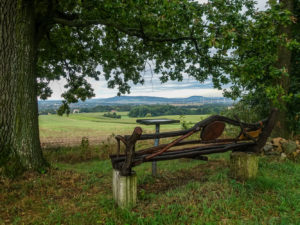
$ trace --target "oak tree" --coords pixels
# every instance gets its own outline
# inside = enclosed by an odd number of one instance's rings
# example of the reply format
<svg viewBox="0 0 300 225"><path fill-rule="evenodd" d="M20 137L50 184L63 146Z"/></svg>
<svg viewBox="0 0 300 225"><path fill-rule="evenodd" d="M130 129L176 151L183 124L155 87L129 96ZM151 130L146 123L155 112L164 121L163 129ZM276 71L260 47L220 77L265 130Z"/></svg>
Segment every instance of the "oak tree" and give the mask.
<svg viewBox="0 0 300 225"><path fill-rule="evenodd" d="M236 34L238 41L237 47L233 54L236 59L229 72L232 85L231 90L226 93L228 97L242 97L245 102L250 108L259 106L261 114L265 117L271 107L279 107L280 111L277 126L275 130L276 135L289 138L297 128L299 129L300 97L299 87L300 87L299 61L300 51L300 29L299 25L300 13L300 1L296 0L281 0L279 1L270 1L268 9L254 14L248 22L247 27L241 35Z"/></svg>
<svg viewBox="0 0 300 225"><path fill-rule="evenodd" d="M246 34L250 34L257 19L254 0L212 0L205 3L188 0L140 0L136 1L112 0L0 0L0 149L0 165L7 174L15 174L29 169L38 170L48 165L43 157L39 139L37 98L46 99L52 92L48 85L50 81L62 78L67 79L66 90L62 96L65 100L61 111L69 110L67 104L95 96L87 78L99 79L100 75L106 78L109 87L118 89L120 94L129 92L131 84L144 83L142 73L150 64L154 73L159 74L162 82L170 80L182 80L185 73L201 82L210 78L216 88L221 88L223 84L239 81L242 85L246 86L247 67L240 76L238 72L243 66L243 51L248 52L249 46L254 45L253 40L247 40ZM255 84L261 70L253 71ZM260 41L259 45L264 46L266 42ZM265 36L263 31L259 31L259 35ZM251 45L247 45L244 41L250 41ZM259 60L259 65L265 63ZM288 23L285 16L284 23Z"/></svg>

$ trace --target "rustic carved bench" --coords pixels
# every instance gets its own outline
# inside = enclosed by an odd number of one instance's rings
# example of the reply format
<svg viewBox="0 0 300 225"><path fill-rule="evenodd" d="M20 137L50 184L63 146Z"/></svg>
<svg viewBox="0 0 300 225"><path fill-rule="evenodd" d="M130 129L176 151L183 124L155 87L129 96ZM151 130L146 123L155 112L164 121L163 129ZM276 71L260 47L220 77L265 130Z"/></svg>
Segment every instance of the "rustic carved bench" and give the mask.
<svg viewBox="0 0 300 225"><path fill-rule="evenodd" d="M216 115L208 117L208 118L197 123L190 129L168 132L157 134L142 134L142 130L140 127L136 127L131 135L127 135L123 136L117 135L116 138L118 144L117 153L118 154L110 155L111 161L114 169L121 172L119 173L123 176L129 176L132 172L132 168L145 162L168 160L183 158L193 158L203 160L207 160L206 154L221 153L229 151L235 151L259 153L269 137L274 126L277 113L277 109L273 109L268 118L256 123L247 123L241 122L237 117L235 120L222 116ZM179 136L179 137L167 144L162 144L157 146L135 151L136 142L140 140L175 137ZM220 138L226 125L227 124L240 127L240 132L238 137L222 139ZM198 132L200 133L200 138L196 140L183 140ZM121 141L125 146L125 154L120 154L120 145ZM197 145L192 147L187 147L179 149L174 149L175 146Z"/></svg>

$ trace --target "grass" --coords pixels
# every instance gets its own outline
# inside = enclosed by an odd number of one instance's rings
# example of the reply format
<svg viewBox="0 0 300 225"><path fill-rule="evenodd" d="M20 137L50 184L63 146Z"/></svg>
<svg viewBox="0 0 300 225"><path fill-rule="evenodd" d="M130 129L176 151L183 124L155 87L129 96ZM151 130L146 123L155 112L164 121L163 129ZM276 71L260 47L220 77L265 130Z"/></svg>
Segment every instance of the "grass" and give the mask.
<svg viewBox="0 0 300 225"><path fill-rule="evenodd" d="M69 117L64 116L62 117L55 115L43 115L39 116L40 134L41 141L44 147L68 145L76 145L80 144L81 138L85 136L89 138L90 142L94 144L99 144L112 134L130 134L136 126L142 127L144 133L150 133L154 132L154 126L141 125L136 123L137 118L131 118L127 116L127 112L120 112L123 118L119 119L108 118L103 116L104 113L90 113L70 114ZM207 115L189 115L184 117L187 122L195 123L207 117ZM181 129L180 124L161 125L161 132L171 130L176 130ZM180 119L180 116L164 116L160 117L151 117L154 118L159 118Z"/></svg>
<svg viewBox="0 0 300 225"><path fill-rule="evenodd" d="M286 160L282 162L276 158L260 157L258 178L241 183L229 177L228 165L229 153L210 155L208 162L186 159L158 162L159 177L151 177L151 163L146 163L134 168L138 175L138 206L130 210L123 210L117 207L112 198L112 189L111 184L112 172L111 163L107 159L109 154L116 149L115 142L112 133L119 134L130 134L136 125L135 119L123 116L121 121L103 117L101 113L74 114L69 117L59 117L55 115L45 116L40 116L40 123L42 140L62 140L64 145L66 139L73 141L80 144L82 136L87 136L92 144L94 138L98 140L97 145L82 145L71 147L60 147L44 150L45 155L52 165L51 169L45 174L27 173L15 180L11 181L0 177L0 224L142 224L273 224L300 224L300 164ZM180 129L180 124L162 125L162 131ZM185 120L195 123L207 116L186 116ZM154 126L142 126L144 132L153 132ZM145 141L138 144L137 149L154 143ZM178 119L178 116L168 116L168 118Z"/></svg>
<svg viewBox="0 0 300 225"><path fill-rule="evenodd" d="M241 183L229 178L227 168L228 154L210 155L210 162L205 162L185 159L161 162L157 162L160 176L156 178L151 177L151 164L147 163L135 168L138 175L138 206L130 210L119 209L112 200L111 181L112 169L109 160L93 160L80 163L71 164L63 162L53 162L53 167L47 174L40 174L28 173L18 180L10 181L4 179L0 180L0 224L300 224L300 165L289 161L282 161L261 157L259 173L256 179Z"/></svg>

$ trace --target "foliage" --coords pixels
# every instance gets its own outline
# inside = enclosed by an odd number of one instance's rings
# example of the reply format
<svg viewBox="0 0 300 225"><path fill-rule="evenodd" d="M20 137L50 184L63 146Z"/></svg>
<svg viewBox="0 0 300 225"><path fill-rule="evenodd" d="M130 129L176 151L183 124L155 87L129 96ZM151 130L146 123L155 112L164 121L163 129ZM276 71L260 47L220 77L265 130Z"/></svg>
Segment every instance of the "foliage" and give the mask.
<svg viewBox="0 0 300 225"><path fill-rule="evenodd" d="M294 69L291 73L288 68L278 67L276 63L278 59L278 46L283 46L293 51L293 66L298 68L299 38L299 1L295 1L294 14L281 5L276 1L269 1L270 6L266 11L256 12L253 0L222 1L209 1L206 5L187 0L181 1L146 1L129 2L119 1L79 1L71 0L55 6L56 16L51 18L52 22L47 34L41 40L39 45L37 70L40 83L40 94L43 99L51 92L47 86L48 82L63 77L68 81L66 85L67 90L63 95L67 104L95 96L87 80L88 76L97 80L103 75L108 82L108 88L119 88L119 94L129 93L131 84L144 83L142 73L150 68L156 74L161 73L160 81L165 82L172 80L182 81L184 72L202 83L210 77L215 87L220 89L222 85L232 83L231 89L225 90L225 94L235 99L242 96L253 97L255 101L263 96L263 103L268 102L267 107L274 105L290 113L290 120L295 118L299 103L299 94L296 87L299 82L298 69ZM294 34L288 38L285 33L278 34L278 27L293 25ZM40 9L50 7L47 1L43 1L36 6L41 17L46 13ZM289 77L291 86L287 87L283 85L285 77ZM68 110L64 105L60 111ZM96 66L101 65L101 70Z"/></svg>
<svg viewBox="0 0 300 225"><path fill-rule="evenodd" d="M109 112L102 115L105 117L113 118L120 119L121 117L121 115L117 115L115 112L111 113Z"/></svg>
<svg viewBox="0 0 300 225"><path fill-rule="evenodd" d="M88 137L82 137L81 144L80 145L80 149L81 147L84 151L85 150L89 148L89 141Z"/></svg>
<svg viewBox="0 0 300 225"><path fill-rule="evenodd" d="M238 48L231 54L235 57L235 61L231 68L231 80L234 84L231 88L230 96L234 98L240 96L247 91L252 94L258 91L263 92L270 99L274 100L274 104L279 104L278 97L289 98L283 86L276 86L280 83L273 82L282 80L282 76L290 76L293 74L288 74L287 68L277 68L276 63L278 59L278 46L285 46L292 50L296 50L299 49L298 42L294 37L288 40L286 34L278 34L278 29L280 25L285 26L292 24L296 24L296 20L297 20L291 12L282 8L279 4L272 0L271 2L270 8L265 11L259 12L253 16L253 20L249 20L247 28L243 34L236 34L237 36Z"/></svg>
<svg viewBox="0 0 300 225"><path fill-rule="evenodd" d="M247 21L247 29L242 33L236 33L237 48L232 53L234 60L229 73L232 86L230 90L224 91L227 97L235 98L242 97L243 102L252 109L256 109L256 114L265 116L271 107L278 107L284 114L286 118L280 118L281 121L287 121L288 125L286 129L295 131L299 129L299 122L297 115L300 110L300 97L299 93L300 77L299 71L300 39L299 18L300 20L300 2L298 1L270 1L270 7L265 11L259 12L254 15L252 20ZM289 55L282 55L282 48L292 52L291 66L288 66L289 61L285 67L280 64L283 57L288 59ZM292 9L287 5L295 3Z"/></svg>
<svg viewBox="0 0 300 225"><path fill-rule="evenodd" d="M76 108L79 108L81 113L90 112L109 112L113 110L120 112L123 112L130 111L130 109L134 106L132 105L123 104L121 105L96 105L92 107L84 107L76 106ZM47 115L48 113L55 114L56 114L58 109L60 108L55 104L51 105L50 103L49 105L43 106L39 106L39 114L42 115ZM75 108L74 105L70 104L69 106L70 110Z"/></svg>
<svg viewBox="0 0 300 225"><path fill-rule="evenodd" d="M147 117L147 114L151 114L151 116L175 115L199 115L214 114L218 114L227 107L227 105L219 104L206 104L208 105L194 106L184 106L162 105L146 105L136 106L131 109L128 115L131 117Z"/></svg>
<svg viewBox="0 0 300 225"><path fill-rule="evenodd" d="M61 106L59 107L57 111L56 111L59 116L63 116L64 113L66 113L67 117L70 113L70 108L66 101L63 101Z"/></svg>
<svg viewBox="0 0 300 225"><path fill-rule="evenodd" d="M194 124L190 122L187 122L185 116L184 115L180 115L179 120L180 118L180 121L181 129L184 130L191 128Z"/></svg>
<svg viewBox="0 0 300 225"><path fill-rule="evenodd" d="M242 100L227 109L224 110L220 113L224 116L234 119L237 117L242 121L250 123L253 123L259 121L264 118L267 118L269 114L269 109L267 103L265 109L264 107L263 109L261 104L254 105L256 104L249 104L249 102L246 102Z"/></svg>
<svg viewBox="0 0 300 225"><path fill-rule="evenodd" d="M119 112L123 112L130 111L133 106L128 104L129 105L123 104L121 105L98 105L94 107L90 108L81 108L80 111L83 112L108 112L114 110Z"/></svg>
<svg viewBox="0 0 300 225"><path fill-rule="evenodd" d="M67 81L66 87L67 91L62 95L68 103L75 102L79 99L84 100L95 95L86 78L90 77L97 80L103 74L110 88L118 87L120 93L129 93L131 84L144 83L142 73L150 66L155 74L161 73L161 81L175 80L182 81L184 72L201 82L211 77L215 87L221 88L221 83L225 84L229 82L226 72L230 69L230 64L232 60L227 54L236 44L236 33L243 33L248 20L254 12L254 1L250 0L222 1L210 1L206 4L202 4L192 1L138 1L134 2L114 1L81 1L73 0L61 2L54 5L45 0L36 3L36 10L40 26L44 28L38 50L37 75L39 79L40 94L43 99L51 93L47 85L50 81L64 77Z"/></svg>
<svg viewBox="0 0 300 225"><path fill-rule="evenodd" d="M44 110L39 110L39 115L56 114L58 112L54 109L42 109Z"/></svg>
<svg viewBox="0 0 300 225"><path fill-rule="evenodd" d="M290 123L289 123L291 130L293 130L296 134L300 134L300 88L299 90L300 84L300 48L298 45L298 48L294 48L292 54L292 72L290 78L291 78L289 91L292 95L290 100L287 105L287 110ZM300 3L299 1L295 1L295 13L294 13L297 21L298 21L294 26L293 34L297 42L293 42L295 44L300 42L300 22L299 24L300 16Z"/></svg>
<svg viewBox="0 0 300 225"><path fill-rule="evenodd" d="M81 161L85 161L89 159L92 159L92 150L91 150L89 141L88 137L82 137L81 143L79 147L80 148L80 152L79 153Z"/></svg>

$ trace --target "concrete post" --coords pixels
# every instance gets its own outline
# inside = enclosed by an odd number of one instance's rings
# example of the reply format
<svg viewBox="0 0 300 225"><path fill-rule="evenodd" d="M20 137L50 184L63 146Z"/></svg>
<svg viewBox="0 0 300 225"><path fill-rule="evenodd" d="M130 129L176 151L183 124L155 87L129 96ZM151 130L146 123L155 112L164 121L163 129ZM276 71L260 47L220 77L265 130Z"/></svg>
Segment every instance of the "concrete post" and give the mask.
<svg viewBox="0 0 300 225"><path fill-rule="evenodd" d="M112 182L113 194L113 199L115 200L119 207L123 208L127 208L136 206L137 196L137 177L136 173L132 170L132 175L128 176L121 176L120 171L117 170L113 170L113 178Z"/></svg>
<svg viewBox="0 0 300 225"><path fill-rule="evenodd" d="M253 153L239 152L232 152L230 156L230 175L235 179L243 181L256 177L258 169L258 163L259 159L257 155Z"/></svg>

